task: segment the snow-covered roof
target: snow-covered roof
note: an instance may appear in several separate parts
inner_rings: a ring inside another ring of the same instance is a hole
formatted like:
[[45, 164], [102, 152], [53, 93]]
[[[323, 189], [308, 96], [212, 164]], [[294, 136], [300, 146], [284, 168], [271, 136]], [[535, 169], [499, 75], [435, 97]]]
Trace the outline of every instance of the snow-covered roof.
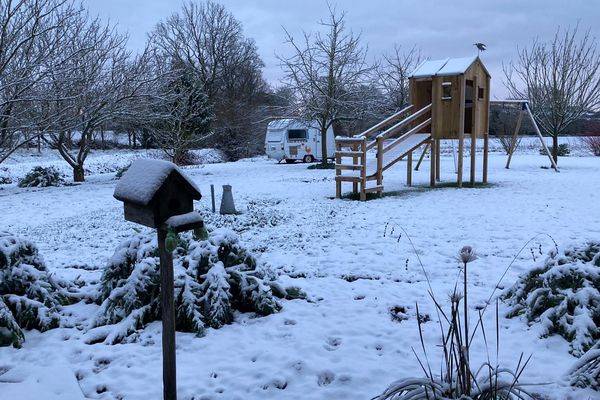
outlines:
[[189, 185], [191, 190], [196, 191], [199, 196], [200, 192], [198, 186], [185, 175], [181, 169], [171, 162], [161, 160], [140, 158], [134, 161], [126, 172], [117, 184], [113, 195], [116, 199], [146, 206], [151, 202], [157, 192], [163, 184], [173, 172], [179, 174], [184, 181]]
[[421, 78], [430, 77], [438, 75], [457, 75], [465, 73], [468, 68], [477, 60], [477, 56], [471, 56], [473, 57], [455, 58], [449, 58], [438, 60], [425, 60], [418, 66], [412, 74], [411, 77], [416, 78]]
[[288, 118], [284, 118], [278, 119], [272, 121], [268, 123], [268, 128], [273, 130], [294, 129], [305, 129], [308, 127], [315, 127], [317, 126], [316, 122], [312, 121], [313, 122], [300, 119]]

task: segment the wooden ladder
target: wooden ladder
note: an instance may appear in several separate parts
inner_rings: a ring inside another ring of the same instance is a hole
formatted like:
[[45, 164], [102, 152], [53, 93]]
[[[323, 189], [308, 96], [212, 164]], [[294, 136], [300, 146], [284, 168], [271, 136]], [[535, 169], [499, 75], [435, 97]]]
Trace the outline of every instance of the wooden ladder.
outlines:
[[[430, 113], [432, 105], [430, 104], [402, 118], [407, 113], [413, 111], [414, 107], [410, 105], [368, 129], [360, 134], [353, 137], [335, 137], [336, 198], [342, 198], [342, 182], [353, 182], [353, 194], [358, 193], [361, 201], [366, 200], [366, 194], [370, 192], [376, 192], [380, 197], [383, 193], [383, 172], [402, 159], [404, 154], [394, 159], [390, 160], [384, 166], [384, 155], [402, 142], [421, 131], [425, 127], [431, 124], [431, 117], [426, 119], [426, 114]], [[376, 147], [376, 170], [367, 175], [367, 151]], [[412, 162], [412, 151], [425, 142], [419, 142], [413, 148], [407, 149], [406, 154], [411, 165]], [[412, 180], [411, 173], [407, 172], [407, 184], [410, 185]], [[410, 124], [417, 124], [405, 133], [404, 128]], [[367, 182], [376, 180], [375, 186], [367, 187]], [[391, 144], [386, 145], [385, 140], [396, 138]], [[348, 158], [352, 159], [350, 163], [345, 162]], [[418, 119], [425, 119], [418, 124]], [[371, 141], [367, 141], [371, 135]], [[344, 171], [352, 171], [345, 174]]]
[[[365, 136], [342, 138], [340, 137], [336, 138], [335, 168], [336, 172], [335, 180], [336, 182], [336, 197], [341, 199], [342, 193], [342, 182], [352, 182], [353, 186], [353, 193], [359, 193], [360, 200], [366, 200], [366, 194], [370, 192], [377, 192], [381, 194], [383, 187], [379, 179], [377, 179], [377, 174], [369, 176], [367, 176], [367, 151], [370, 147]], [[378, 180], [377, 185], [372, 187], [367, 187], [367, 182], [371, 180]], [[344, 171], [350, 171], [350, 173], [344, 173]], [[351, 162], [347, 162], [349, 158]]]

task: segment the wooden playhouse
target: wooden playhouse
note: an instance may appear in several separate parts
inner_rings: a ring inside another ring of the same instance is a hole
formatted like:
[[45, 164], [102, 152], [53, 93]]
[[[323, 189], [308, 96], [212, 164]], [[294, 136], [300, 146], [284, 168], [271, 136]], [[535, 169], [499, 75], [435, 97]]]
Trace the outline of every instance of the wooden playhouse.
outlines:
[[417, 170], [428, 148], [431, 152], [430, 186], [434, 186], [440, 175], [440, 139], [458, 140], [457, 186], [462, 187], [463, 180], [464, 138], [470, 138], [470, 183], [475, 184], [475, 148], [477, 139], [484, 139], [482, 181], [487, 183], [487, 170], [490, 91], [490, 75], [480, 59], [476, 57], [435, 60], [427, 60], [420, 64], [409, 78], [410, 105], [356, 136], [347, 138], [336, 137], [336, 197], [342, 197], [342, 182], [352, 182], [353, 192], [360, 194], [360, 199], [364, 200], [368, 192], [383, 193], [383, 172], [402, 159], [407, 159], [407, 185], [412, 183], [412, 153], [420, 147], [425, 146], [417, 165]]

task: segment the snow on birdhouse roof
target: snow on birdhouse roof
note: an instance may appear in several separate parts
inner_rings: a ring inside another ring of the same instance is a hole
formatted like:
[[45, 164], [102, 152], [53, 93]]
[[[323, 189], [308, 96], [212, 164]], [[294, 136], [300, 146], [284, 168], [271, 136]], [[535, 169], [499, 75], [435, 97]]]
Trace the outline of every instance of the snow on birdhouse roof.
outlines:
[[117, 184], [113, 195], [116, 199], [146, 206], [151, 202], [157, 192], [173, 172], [179, 174], [184, 181], [190, 186], [191, 190], [196, 191], [199, 196], [200, 192], [198, 186], [185, 175], [181, 169], [171, 162], [161, 160], [140, 158], [134, 161], [126, 172]]
[[471, 56], [473, 57], [455, 58], [449, 58], [437, 60], [425, 60], [418, 66], [412, 74], [411, 77], [416, 78], [421, 78], [430, 77], [438, 75], [457, 75], [465, 73], [468, 68], [477, 60], [478, 56]]

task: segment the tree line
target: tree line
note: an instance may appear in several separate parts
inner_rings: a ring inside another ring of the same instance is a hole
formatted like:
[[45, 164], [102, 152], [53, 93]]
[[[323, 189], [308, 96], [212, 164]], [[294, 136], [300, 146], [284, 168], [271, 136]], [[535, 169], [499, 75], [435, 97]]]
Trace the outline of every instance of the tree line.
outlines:
[[[83, 181], [85, 160], [93, 149], [95, 136], [109, 129], [128, 133], [132, 144], [163, 149], [170, 159], [179, 164], [190, 162], [190, 150], [199, 147], [217, 147], [231, 159], [254, 155], [262, 150], [265, 127], [271, 117], [289, 116], [317, 122], [323, 135], [331, 125], [338, 132], [354, 134], [373, 122], [408, 105], [408, 76], [424, 58], [417, 47], [405, 49], [398, 45], [376, 62], [370, 60], [360, 37], [346, 26], [344, 13], [330, 7], [328, 16], [320, 22], [321, 31], [295, 37], [283, 29], [289, 55], [278, 57], [284, 74], [280, 87], [272, 88], [262, 76], [263, 63], [253, 39], [244, 36], [242, 24], [223, 6], [211, 1], [185, 3], [179, 11], [160, 21], [149, 34], [145, 48], [134, 54], [127, 48], [127, 35], [108, 22], [91, 15], [74, 0], [0, 0], [0, 163], [20, 148], [42, 141], [57, 151], [72, 168], [74, 181]], [[516, 62], [506, 66], [507, 87], [515, 98], [530, 98], [532, 108], [544, 131], [555, 136], [565, 131], [571, 123], [599, 104], [600, 78], [595, 40], [587, 33], [580, 39], [575, 29], [558, 32], [551, 45], [537, 41], [520, 51]]]

